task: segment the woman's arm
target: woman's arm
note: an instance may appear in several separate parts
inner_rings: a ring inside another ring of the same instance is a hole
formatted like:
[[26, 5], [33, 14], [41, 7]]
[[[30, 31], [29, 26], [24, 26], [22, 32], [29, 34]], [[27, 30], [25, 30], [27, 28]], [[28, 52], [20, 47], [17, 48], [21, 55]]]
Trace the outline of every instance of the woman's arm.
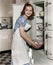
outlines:
[[32, 40], [27, 34], [24, 30], [24, 28], [20, 27], [20, 29], [19, 29], [21, 37], [27, 42], [28, 42], [28, 44], [33, 46], [34, 48], [38, 48], [40, 47], [36, 45], [34, 41], [32, 41]]

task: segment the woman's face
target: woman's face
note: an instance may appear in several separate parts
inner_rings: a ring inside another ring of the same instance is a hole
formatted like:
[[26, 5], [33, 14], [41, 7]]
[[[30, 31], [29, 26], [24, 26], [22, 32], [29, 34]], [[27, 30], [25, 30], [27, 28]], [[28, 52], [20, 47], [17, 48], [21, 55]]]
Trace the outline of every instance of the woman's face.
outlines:
[[30, 6], [26, 6], [25, 12], [25, 16], [30, 17], [32, 14], [32, 7]]

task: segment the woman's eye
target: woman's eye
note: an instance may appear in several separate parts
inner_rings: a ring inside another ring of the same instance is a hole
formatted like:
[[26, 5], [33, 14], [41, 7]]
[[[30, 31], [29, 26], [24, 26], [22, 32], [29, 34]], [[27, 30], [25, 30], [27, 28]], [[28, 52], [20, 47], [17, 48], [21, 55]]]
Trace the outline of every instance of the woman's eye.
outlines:
[[28, 11], [28, 9], [25, 10]]
[[32, 12], [32, 10], [29, 11]]

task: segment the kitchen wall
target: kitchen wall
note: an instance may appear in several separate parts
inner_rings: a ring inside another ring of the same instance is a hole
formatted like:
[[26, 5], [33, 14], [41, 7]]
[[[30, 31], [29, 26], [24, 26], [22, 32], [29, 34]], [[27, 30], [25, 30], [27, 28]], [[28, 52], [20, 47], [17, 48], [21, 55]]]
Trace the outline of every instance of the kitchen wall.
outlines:
[[16, 4], [22, 4], [25, 3], [30, 1], [28, 0], [16, 0]]
[[12, 11], [11, 13], [12, 8], [11, 3], [12, 5], [12, 0], [0, 0], [0, 17], [8, 17], [12, 16]]

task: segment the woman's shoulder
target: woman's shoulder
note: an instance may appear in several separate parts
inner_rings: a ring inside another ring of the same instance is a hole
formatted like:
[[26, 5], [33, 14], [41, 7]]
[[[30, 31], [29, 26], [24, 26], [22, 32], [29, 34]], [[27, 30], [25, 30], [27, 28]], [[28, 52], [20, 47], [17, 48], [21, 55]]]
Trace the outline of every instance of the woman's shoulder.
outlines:
[[16, 21], [18, 22], [22, 20], [23, 18], [23, 16], [19, 16]]
[[22, 15], [23, 16], [18, 16], [20, 17], [16, 20], [19, 22], [24, 22], [22, 23], [26, 22], [26, 20], [24, 16]]
[[21, 19], [22, 20], [26, 20], [24, 16], [25, 15], [19, 16], [18, 20], [19, 19], [20, 20]]

